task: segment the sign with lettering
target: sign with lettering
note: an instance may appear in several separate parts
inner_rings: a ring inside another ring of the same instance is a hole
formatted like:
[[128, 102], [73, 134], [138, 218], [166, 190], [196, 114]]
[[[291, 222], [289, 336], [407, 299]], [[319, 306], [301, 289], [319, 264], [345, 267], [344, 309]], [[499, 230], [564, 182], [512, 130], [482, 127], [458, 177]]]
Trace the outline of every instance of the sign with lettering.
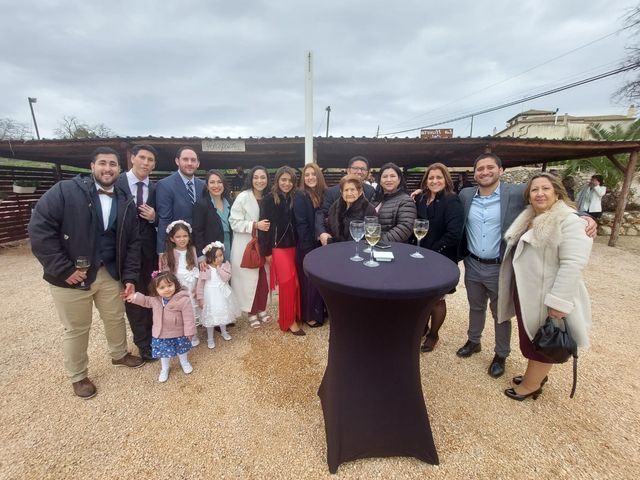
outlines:
[[245, 140], [223, 140], [217, 139], [215, 140], [202, 140], [202, 152], [245, 152]]
[[453, 138], [453, 129], [449, 128], [445, 129], [421, 129], [420, 139], [436, 139], [449, 138]]

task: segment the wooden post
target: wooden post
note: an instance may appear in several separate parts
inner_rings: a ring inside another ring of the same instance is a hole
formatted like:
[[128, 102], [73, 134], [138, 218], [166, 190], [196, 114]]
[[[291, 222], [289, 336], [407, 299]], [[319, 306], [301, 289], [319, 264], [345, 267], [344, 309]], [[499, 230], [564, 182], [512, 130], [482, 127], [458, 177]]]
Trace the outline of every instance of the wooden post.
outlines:
[[616, 208], [612, 231], [608, 244], [611, 247], [615, 247], [618, 239], [620, 226], [622, 225], [623, 218], [626, 206], [631, 183], [635, 173], [638, 157], [638, 151], [636, 150], [630, 153], [629, 160], [627, 164], [626, 171], [622, 187]]

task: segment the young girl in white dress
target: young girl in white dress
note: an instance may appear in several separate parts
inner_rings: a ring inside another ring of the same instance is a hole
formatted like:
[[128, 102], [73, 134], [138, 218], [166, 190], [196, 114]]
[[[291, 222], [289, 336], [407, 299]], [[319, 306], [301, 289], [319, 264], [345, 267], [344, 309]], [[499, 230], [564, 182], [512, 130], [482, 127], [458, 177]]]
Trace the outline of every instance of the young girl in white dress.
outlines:
[[[196, 326], [200, 324], [199, 319], [200, 313], [195, 296], [196, 292], [197, 281], [199, 274], [196, 251], [192, 237], [192, 228], [190, 224], [183, 220], [176, 220], [168, 225], [166, 231], [167, 235], [166, 242], [165, 254], [160, 257], [159, 270], [167, 270], [176, 275], [183, 289], [189, 293], [196, 321]], [[193, 347], [199, 345], [199, 339], [196, 331], [191, 341]]]
[[214, 330], [216, 326], [220, 328], [221, 335], [224, 340], [232, 340], [225, 326], [233, 322], [241, 313], [234, 295], [229, 285], [229, 281], [231, 277], [231, 267], [229, 262], [224, 260], [224, 245], [217, 241], [205, 246], [202, 252], [206, 257], [207, 269], [199, 274], [197, 289], [197, 299], [201, 309], [201, 324], [206, 327], [208, 336], [208, 346], [211, 350], [215, 347]]

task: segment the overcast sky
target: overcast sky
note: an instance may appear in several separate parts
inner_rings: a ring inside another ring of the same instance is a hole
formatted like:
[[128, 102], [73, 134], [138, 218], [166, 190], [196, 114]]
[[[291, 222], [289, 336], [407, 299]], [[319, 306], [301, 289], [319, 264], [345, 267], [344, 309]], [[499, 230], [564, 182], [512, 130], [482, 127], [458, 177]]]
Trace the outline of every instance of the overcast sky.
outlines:
[[[530, 71], [521, 73], [622, 28], [622, 17], [638, 0], [563, 0], [423, 1], [329, 0], [309, 2], [303, 0], [235, 1], [195, 0], [169, 1], [110, 1], [0, 0], [2, 27], [0, 47], [0, 116], [32, 124], [27, 97], [38, 97], [34, 108], [42, 137], [51, 138], [64, 115], [72, 115], [89, 124], [103, 123], [121, 136], [162, 136], [241, 137], [304, 136], [304, 78], [306, 50], [313, 51], [314, 85], [314, 135], [325, 135], [326, 107], [331, 105], [330, 136], [370, 136], [418, 127], [466, 114], [611, 70], [619, 66], [625, 56], [625, 45], [638, 40], [625, 30]], [[625, 114], [629, 105], [612, 102], [611, 95], [626, 77], [620, 75], [475, 118], [473, 136], [489, 135], [519, 111], [535, 108], [576, 115]], [[469, 119], [442, 125], [454, 129], [454, 136], [469, 136]], [[418, 130], [398, 135], [417, 136]]]

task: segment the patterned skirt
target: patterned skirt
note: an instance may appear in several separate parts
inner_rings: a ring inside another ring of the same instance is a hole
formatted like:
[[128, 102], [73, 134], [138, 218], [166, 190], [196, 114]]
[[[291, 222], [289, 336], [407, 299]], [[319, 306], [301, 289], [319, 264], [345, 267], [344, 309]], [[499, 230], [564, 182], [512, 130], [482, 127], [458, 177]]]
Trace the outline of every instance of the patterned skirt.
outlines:
[[153, 358], [167, 358], [174, 357], [180, 354], [187, 353], [192, 347], [191, 341], [186, 338], [186, 335], [174, 338], [159, 338], [153, 337], [151, 344]]

